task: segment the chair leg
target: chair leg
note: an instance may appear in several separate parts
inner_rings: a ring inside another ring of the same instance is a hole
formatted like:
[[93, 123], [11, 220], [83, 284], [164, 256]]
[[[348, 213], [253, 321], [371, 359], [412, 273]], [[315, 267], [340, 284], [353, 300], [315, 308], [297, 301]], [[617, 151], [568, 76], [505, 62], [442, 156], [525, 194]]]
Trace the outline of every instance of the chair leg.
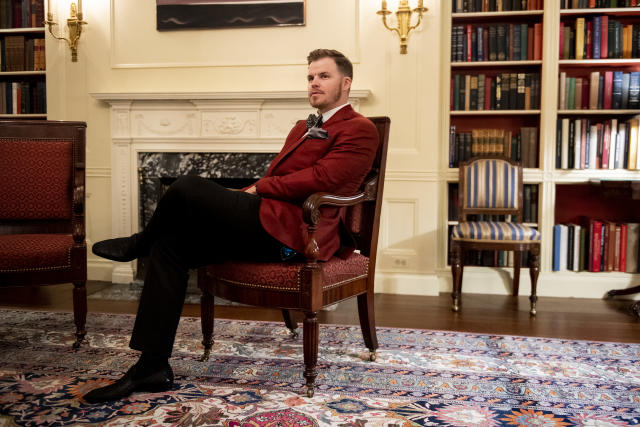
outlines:
[[317, 312], [305, 312], [305, 317], [303, 323], [303, 336], [304, 358], [305, 369], [304, 370], [304, 376], [306, 380], [307, 393], [307, 397], [311, 398], [314, 394], [314, 387], [317, 374], [317, 364], [319, 337], [319, 325], [317, 317]]
[[536, 309], [537, 297], [537, 281], [539, 272], [540, 262], [540, 255], [539, 257], [540, 247], [537, 245], [531, 247], [530, 252], [529, 262], [529, 266], [531, 282], [531, 294], [529, 299], [531, 303], [530, 313], [533, 317], [537, 313]]
[[86, 328], [85, 330], [87, 311], [86, 281], [80, 281], [78, 282], [74, 282], [73, 297], [74, 321], [76, 328], [76, 340], [72, 347], [75, 349], [79, 348], [86, 334]]
[[289, 310], [285, 309], [282, 309], [282, 313], [286, 327], [288, 328], [293, 339], [296, 339], [298, 336], [297, 328], [297, 324], [293, 319]]
[[206, 361], [209, 359], [212, 347], [214, 342], [213, 338], [214, 320], [214, 295], [205, 287], [203, 286], [201, 298], [201, 325], [203, 337], [202, 343], [204, 347], [204, 353], [200, 361]]
[[366, 345], [369, 350], [369, 361], [376, 361], [376, 352], [378, 345], [375, 325], [374, 302], [374, 297], [373, 292], [367, 292], [357, 296], [359, 317], [363, 337]]
[[513, 282], [513, 286], [512, 295], [516, 297], [519, 293], [519, 288], [520, 272], [522, 255], [522, 251], [514, 251], [514, 261]]
[[461, 292], [462, 280], [464, 267], [463, 258], [463, 252], [460, 246], [452, 242], [451, 259], [451, 266], [453, 279], [452, 300], [452, 309], [455, 313], [459, 311], [459, 307]]

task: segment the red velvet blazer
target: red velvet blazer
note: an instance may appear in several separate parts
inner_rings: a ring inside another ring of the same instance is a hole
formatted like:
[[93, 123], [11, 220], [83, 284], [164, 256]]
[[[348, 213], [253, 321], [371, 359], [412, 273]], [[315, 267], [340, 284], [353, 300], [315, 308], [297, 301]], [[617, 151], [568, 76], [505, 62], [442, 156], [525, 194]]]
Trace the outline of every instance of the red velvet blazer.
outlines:
[[[376, 154], [378, 139], [376, 127], [371, 121], [355, 111], [348, 105], [339, 110], [321, 127], [328, 132], [328, 139], [318, 139], [304, 138], [306, 131], [305, 121], [299, 121], [290, 132], [281, 151], [272, 162], [265, 176], [256, 183], [257, 192], [262, 198], [260, 210], [260, 219], [265, 231], [302, 255], [306, 244], [307, 227], [302, 218], [302, 204], [307, 197], [316, 192], [329, 192], [335, 194], [348, 196], [356, 193], [370, 169]], [[330, 208], [322, 208], [322, 215], [316, 235], [320, 251], [319, 259], [327, 261], [340, 249], [339, 223], [344, 219], [344, 208]]]

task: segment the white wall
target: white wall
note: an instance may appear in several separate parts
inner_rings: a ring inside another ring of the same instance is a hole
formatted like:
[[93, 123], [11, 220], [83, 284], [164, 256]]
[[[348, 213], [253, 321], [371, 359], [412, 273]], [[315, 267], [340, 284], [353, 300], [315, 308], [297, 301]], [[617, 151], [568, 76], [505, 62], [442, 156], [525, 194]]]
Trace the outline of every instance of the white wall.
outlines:
[[[429, 8], [421, 28], [411, 34], [408, 54], [400, 56], [398, 36], [384, 29], [376, 12], [381, 2], [372, 0], [307, 0], [306, 9], [307, 24], [302, 27], [206, 30], [159, 32], [155, 30], [155, 0], [85, 0], [83, 4], [86, 26], [79, 45], [78, 62], [72, 64], [67, 46], [49, 37], [47, 43], [49, 118], [53, 119], [82, 120], [88, 122], [87, 145], [87, 237], [89, 244], [111, 236], [111, 209], [109, 115], [108, 106], [94, 99], [90, 94], [104, 92], [193, 92], [218, 91], [305, 90], [306, 54], [316, 47], [336, 48], [351, 58], [355, 66], [354, 89], [371, 89], [373, 96], [361, 105], [361, 112], [367, 115], [389, 115], [392, 120], [389, 158], [380, 246], [378, 292], [433, 294], [449, 284], [438, 280], [438, 206], [440, 138], [440, 2], [427, 0], [424, 5]], [[89, 254], [89, 275], [91, 279], [106, 280], [110, 278], [111, 264]], [[54, 9], [65, 16], [68, 5], [61, 1]]]

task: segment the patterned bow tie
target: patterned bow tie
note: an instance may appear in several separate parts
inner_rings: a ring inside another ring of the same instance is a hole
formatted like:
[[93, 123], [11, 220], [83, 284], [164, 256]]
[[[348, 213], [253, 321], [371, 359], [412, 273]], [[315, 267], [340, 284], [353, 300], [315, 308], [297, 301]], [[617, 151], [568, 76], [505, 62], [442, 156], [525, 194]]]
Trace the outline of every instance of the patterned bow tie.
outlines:
[[317, 128], [321, 127], [323, 121], [322, 120], [322, 115], [318, 116], [314, 115], [315, 114], [310, 114], [307, 119], [306, 122], [306, 129], [308, 130], [312, 128], [313, 127], [317, 127]]

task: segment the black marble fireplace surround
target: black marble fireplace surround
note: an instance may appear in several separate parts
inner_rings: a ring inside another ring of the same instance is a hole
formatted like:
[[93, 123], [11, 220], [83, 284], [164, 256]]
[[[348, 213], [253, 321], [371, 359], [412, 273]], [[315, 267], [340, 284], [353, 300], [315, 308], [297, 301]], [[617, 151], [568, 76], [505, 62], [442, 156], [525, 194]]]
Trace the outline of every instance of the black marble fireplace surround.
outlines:
[[[138, 154], [139, 210], [138, 220], [140, 229], [144, 227], [151, 217], [161, 196], [169, 185], [177, 178], [184, 175], [195, 175], [211, 179], [225, 186], [232, 188], [240, 188], [250, 184], [265, 175], [269, 165], [277, 153], [184, 153], [162, 152], [145, 152]], [[134, 285], [141, 286], [145, 270], [145, 259], [139, 259]]]

